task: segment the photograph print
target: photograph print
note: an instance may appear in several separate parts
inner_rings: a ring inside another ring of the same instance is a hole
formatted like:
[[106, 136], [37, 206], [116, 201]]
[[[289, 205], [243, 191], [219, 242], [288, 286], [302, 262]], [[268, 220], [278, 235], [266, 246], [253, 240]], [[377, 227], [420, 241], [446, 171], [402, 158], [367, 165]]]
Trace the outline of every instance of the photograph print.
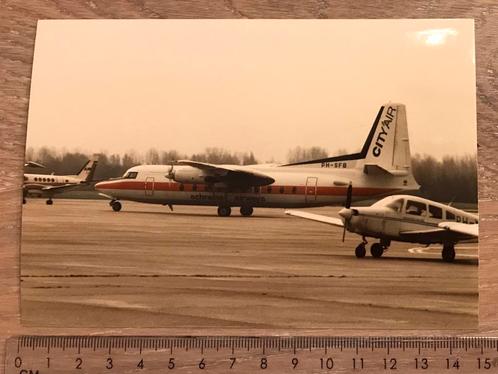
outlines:
[[78, 327], [158, 327], [286, 330], [313, 329], [475, 329], [478, 321], [478, 220], [474, 20], [44, 20], [38, 22], [32, 74], [22, 195], [21, 318], [25, 326]]

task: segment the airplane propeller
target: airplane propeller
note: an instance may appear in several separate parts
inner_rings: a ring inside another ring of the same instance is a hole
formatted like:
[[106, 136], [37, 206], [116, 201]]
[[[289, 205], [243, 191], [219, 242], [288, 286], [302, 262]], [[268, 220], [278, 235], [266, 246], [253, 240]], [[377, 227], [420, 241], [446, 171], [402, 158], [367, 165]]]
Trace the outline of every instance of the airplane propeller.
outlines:
[[174, 164], [175, 163], [171, 162], [170, 169], [169, 168], [167, 175], [166, 173], [166, 178], [170, 179], [171, 180], [175, 179], [174, 178]]
[[346, 231], [349, 224], [349, 222], [352, 216], [352, 211], [350, 210], [352, 199], [352, 184], [350, 181], [347, 191], [345, 203], [345, 208], [341, 210], [342, 211], [338, 213], [343, 217], [344, 217], [344, 226], [342, 238], [342, 242], [346, 241], [345, 240]]

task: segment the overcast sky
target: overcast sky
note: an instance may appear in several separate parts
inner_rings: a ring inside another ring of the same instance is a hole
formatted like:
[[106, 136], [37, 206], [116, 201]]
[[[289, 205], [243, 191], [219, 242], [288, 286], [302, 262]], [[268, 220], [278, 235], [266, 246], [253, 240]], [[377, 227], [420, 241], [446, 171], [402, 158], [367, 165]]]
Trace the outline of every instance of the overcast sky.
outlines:
[[472, 20], [112, 20], [38, 21], [29, 112], [27, 145], [36, 147], [45, 146], [90, 152], [122, 152], [133, 149], [141, 153], [153, 147], [163, 151], [173, 149], [189, 154], [202, 151], [207, 147], [220, 147], [239, 152], [253, 151], [260, 161], [285, 161], [289, 148], [319, 146], [333, 153], [340, 148], [355, 152], [361, 148], [379, 108], [386, 101], [406, 103], [412, 153], [423, 153], [435, 155], [474, 153], [476, 148], [474, 25]]

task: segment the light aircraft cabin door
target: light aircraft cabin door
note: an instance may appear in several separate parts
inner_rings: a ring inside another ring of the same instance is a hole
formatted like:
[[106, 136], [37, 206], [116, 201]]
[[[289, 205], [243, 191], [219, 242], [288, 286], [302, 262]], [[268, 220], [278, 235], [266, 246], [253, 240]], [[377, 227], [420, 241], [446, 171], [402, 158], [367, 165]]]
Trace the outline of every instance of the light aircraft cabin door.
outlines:
[[316, 177], [307, 177], [305, 191], [305, 202], [312, 202], [316, 201], [317, 195], [317, 182], [318, 178]]
[[147, 177], [145, 181], [145, 195], [148, 196], [153, 196], [154, 192], [154, 177]]

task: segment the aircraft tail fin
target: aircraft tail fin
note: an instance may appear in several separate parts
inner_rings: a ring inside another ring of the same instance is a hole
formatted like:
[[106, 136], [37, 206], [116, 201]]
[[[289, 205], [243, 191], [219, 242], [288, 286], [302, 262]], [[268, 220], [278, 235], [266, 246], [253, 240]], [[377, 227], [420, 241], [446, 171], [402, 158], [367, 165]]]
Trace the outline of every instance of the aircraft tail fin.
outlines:
[[365, 174], [388, 173], [395, 176], [406, 176], [411, 175], [411, 158], [405, 105], [388, 103], [382, 106], [380, 110], [362, 151], [365, 154], [364, 167]]
[[76, 175], [82, 182], [89, 182], [93, 180], [94, 175], [95, 171], [98, 161], [96, 160], [88, 160], [85, 164]]
[[395, 175], [405, 175], [410, 174], [411, 163], [405, 105], [401, 104], [393, 104], [389, 103], [381, 106], [367, 137], [360, 152], [306, 161], [302, 161], [284, 165], [281, 166], [289, 166], [316, 165], [321, 167], [344, 168], [362, 168], [365, 173], [372, 173], [385, 172]]

